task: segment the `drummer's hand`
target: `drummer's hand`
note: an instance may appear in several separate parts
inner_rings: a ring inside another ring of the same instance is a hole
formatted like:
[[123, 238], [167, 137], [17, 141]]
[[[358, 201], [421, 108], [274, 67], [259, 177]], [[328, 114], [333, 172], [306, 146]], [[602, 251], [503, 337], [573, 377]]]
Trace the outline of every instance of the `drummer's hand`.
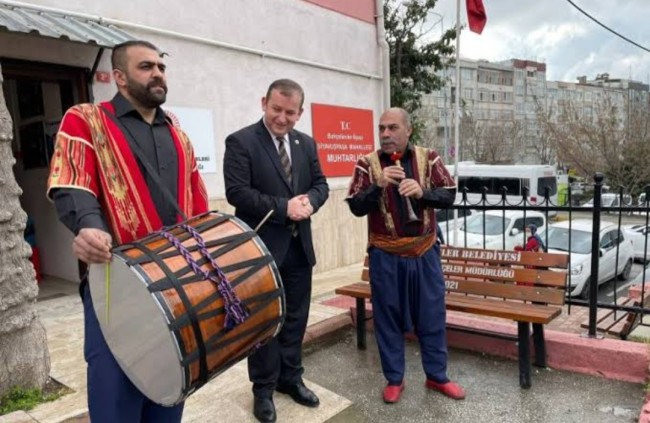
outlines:
[[98, 264], [110, 262], [112, 256], [110, 251], [112, 242], [112, 236], [103, 230], [92, 228], [85, 228], [80, 230], [73, 243], [73, 252], [78, 259], [89, 264]]
[[296, 221], [300, 221], [309, 218], [313, 212], [313, 207], [310, 203], [308, 195], [302, 194], [292, 198], [288, 201], [287, 210], [287, 215], [291, 220]]

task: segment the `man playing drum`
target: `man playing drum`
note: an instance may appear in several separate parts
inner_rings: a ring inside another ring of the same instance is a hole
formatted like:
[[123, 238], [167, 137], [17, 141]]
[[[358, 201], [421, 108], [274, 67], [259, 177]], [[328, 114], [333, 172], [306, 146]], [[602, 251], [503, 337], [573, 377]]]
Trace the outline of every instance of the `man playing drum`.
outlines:
[[[70, 108], [64, 116], [58, 134], [48, 182], [48, 196], [54, 201], [60, 219], [75, 235], [73, 253], [84, 265], [106, 263], [111, 260], [111, 245], [132, 242], [166, 226], [173, 225], [181, 220], [177, 208], [188, 217], [207, 212], [208, 204], [206, 189], [198, 171], [191, 143], [186, 135], [168, 119], [160, 107], [166, 100], [167, 88], [163, 55], [157, 47], [147, 41], [128, 41], [114, 47], [111, 60], [118, 92], [111, 101], [100, 105], [82, 104]], [[170, 407], [163, 407], [146, 398], [129, 380], [112, 355], [101, 332], [91, 299], [86, 274], [79, 285], [84, 305], [85, 327], [84, 355], [88, 365], [88, 404], [92, 423], [111, 422], [181, 422], [183, 403]], [[159, 178], [152, 177], [140, 158], [144, 156]]]

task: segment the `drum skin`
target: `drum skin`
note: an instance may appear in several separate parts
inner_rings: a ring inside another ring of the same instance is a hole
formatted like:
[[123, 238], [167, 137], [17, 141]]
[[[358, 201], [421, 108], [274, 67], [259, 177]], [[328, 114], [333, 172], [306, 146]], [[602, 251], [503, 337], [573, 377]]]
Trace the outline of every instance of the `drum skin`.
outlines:
[[[236, 217], [217, 212], [209, 212], [184, 222], [199, 233], [208, 251], [225, 275], [232, 290], [248, 314], [244, 321], [227, 330], [225, 324], [224, 301], [216, 283], [195, 272], [175, 246], [158, 232], [137, 241], [114, 248], [110, 265], [92, 265], [89, 274], [90, 290], [94, 308], [107, 344], [123, 371], [142, 393], [156, 403], [169, 406], [180, 402], [208, 381], [249, 355], [279, 332], [285, 316], [284, 291], [277, 267], [264, 244], [248, 226]], [[202, 271], [214, 272], [214, 268], [198, 249], [196, 240], [180, 224], [163, 230], [182, 242]]]

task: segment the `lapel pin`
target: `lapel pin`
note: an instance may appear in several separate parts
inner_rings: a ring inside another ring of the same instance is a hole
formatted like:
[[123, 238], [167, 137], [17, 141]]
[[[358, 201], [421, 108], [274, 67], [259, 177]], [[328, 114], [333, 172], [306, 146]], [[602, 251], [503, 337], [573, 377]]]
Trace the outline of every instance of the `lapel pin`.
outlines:
[[297, 139], [295, 139], [294, 142], [297, 146], [299, 144], [299, 140]]

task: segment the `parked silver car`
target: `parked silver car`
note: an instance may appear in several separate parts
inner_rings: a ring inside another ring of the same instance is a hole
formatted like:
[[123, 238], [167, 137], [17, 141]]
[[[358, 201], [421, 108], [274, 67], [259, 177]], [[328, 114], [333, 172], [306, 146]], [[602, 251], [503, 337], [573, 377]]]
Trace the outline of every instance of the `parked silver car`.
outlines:
[[[546, 243], [549, 252], [570, 254], [571, 267], [570, 290], [569, 295], [587, 299], [589, 294], [589, 287], [592, 282], [591, 273], [591, 249], [593, 229], [593, 221], [586, 219], [577, 219], [572, 221], [565, 221], [550, 225], [547, 233], [540, 233], [541, 237]], [[621, 280], [627, 280], [630, 276], [633, 263], [633, 248], [632, 243], [617, 226], [610, 222], [601, 221], [599, 251], [598, 285], [618, 276]], [[618, 254], [618, 267], [617, 264], [617, 252]]]

